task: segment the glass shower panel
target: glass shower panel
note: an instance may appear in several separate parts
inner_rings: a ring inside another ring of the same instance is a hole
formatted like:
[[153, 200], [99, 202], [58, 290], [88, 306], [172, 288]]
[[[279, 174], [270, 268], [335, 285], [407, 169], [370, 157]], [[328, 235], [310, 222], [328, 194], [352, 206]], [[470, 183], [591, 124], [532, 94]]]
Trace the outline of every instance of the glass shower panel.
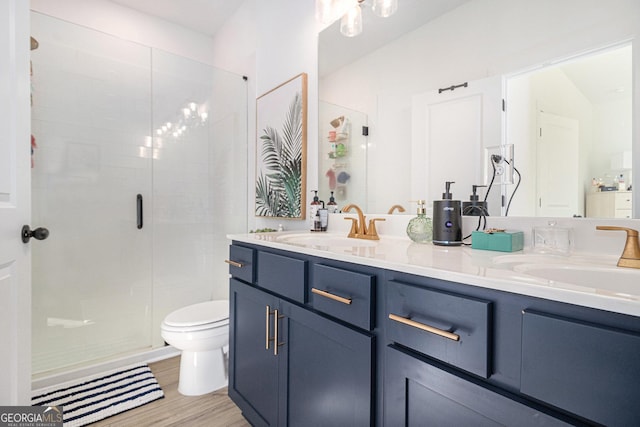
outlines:
[[[102, 33], [32, 12], [32, 34], [40, 43], [39, 48], [32, 52], [32, 130], [36, 143], [32, 173], [32, 222], [50, 229], [50, 238], [32, 247], [33, 325], [33, 374], [39, 373], [151, 347], [150, 333], [152, 309], [151, 194], [152, 172], [150, 49]], [[139, 193], [144, 199], [144, 228], [138, 228], [136, 198]]]
[[224, 261], [228, 245], [225, 233], [246, 231], [246, 172], [247, 154], [246, 121], [246, 83], [241, 76], [222, 71], [202, 63], [153, 49], [153, 123], [154, 145], [153, 150], [154, 244], [154, 297], [153, 346], [163, 346], [159, 325], [167, 314], [175, 309], [214, 298], [228, 298], [228, 275]]

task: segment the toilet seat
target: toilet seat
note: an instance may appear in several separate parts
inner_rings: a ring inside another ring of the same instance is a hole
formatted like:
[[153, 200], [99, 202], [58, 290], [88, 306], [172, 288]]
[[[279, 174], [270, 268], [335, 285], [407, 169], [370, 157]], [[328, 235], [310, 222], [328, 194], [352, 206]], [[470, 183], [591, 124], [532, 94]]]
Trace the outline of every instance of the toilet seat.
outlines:
[[161, 328], [167, 331], [186, 332], [193, 332], [201, 330], [211, 329], [223, 326], [228, 325], [229, 321], [229, 303], [227, 300], [209, 301], [188, 306], [177, 310], [169, 314], [164, 320]]

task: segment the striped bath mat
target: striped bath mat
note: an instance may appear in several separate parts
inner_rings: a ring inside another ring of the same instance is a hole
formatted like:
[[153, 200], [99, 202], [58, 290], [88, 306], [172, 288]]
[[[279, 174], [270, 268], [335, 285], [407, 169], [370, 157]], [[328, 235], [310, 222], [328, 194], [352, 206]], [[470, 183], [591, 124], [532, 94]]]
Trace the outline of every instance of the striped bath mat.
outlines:
[[75, 382], [34, 391], [32, 399], [32, 405], [62, 406], [64, 427], [83, 426], [143, 405], [164, 397], [164, 394], [147, 364], [138, 364], [124, 368], [81, 379]]

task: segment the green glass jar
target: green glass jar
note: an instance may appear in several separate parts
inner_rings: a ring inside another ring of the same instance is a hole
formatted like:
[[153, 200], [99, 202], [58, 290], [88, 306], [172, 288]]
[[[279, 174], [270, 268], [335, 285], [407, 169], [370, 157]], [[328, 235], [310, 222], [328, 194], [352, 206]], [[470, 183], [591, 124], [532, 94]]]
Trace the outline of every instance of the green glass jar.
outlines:
[[418, 207], [417, 212], [417, 216], [409, 221], [406, 232], [409, 238], [416, 243], [428, 243], [432, 242], [433, 234], [433, 228], [432, 219], [426, 216], [425, 201], [423, 200], [417, 200]]

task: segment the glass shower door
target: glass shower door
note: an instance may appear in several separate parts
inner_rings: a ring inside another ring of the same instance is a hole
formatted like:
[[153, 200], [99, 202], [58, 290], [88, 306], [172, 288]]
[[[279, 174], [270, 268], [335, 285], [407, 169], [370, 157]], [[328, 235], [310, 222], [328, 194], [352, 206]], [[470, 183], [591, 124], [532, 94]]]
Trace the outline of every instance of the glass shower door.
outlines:
[[49, 228], [50, 238], [32, 246], [33, 326], [33, 374], [37, 374], [150, 347], [152, 310], [151, 189], [152, 181], [151, 90], [150, 49], [102, 33], [32, 12], [32, 34], [41, 44], [32, 54], [32, 131], [35, 141], [32, 175], [32, 222]]

